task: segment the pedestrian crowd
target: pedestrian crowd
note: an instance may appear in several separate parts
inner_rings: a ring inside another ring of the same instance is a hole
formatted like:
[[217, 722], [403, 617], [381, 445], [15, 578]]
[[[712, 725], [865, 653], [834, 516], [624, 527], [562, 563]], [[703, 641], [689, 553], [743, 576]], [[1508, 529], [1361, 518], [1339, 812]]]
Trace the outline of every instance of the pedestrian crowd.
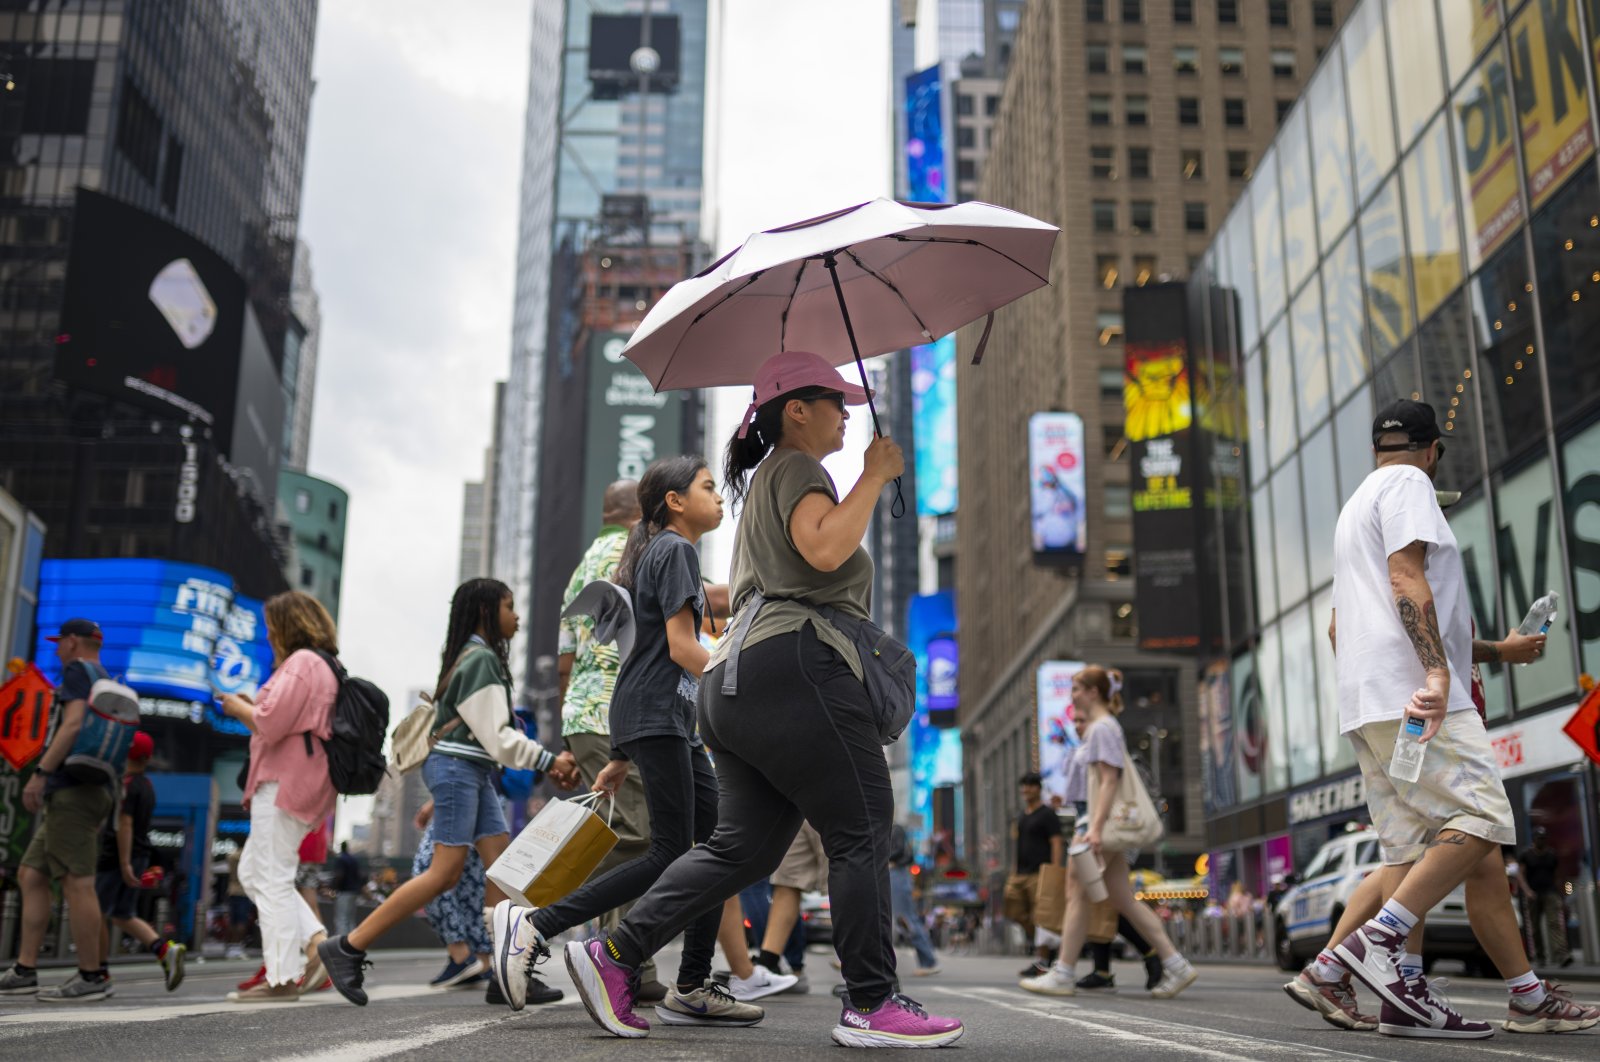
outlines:
[[[289, 1001], [327, 987], [364, 1006], [371, 948], [421, 908], [447, 951], [435, 989], [483, 986], [486, 1002], [517, 1010], [563, 998], [537, 974], [558, 947], [587, 1014], [611, 1035], [640, 1039], [661, 1025], [750, 1027], [763, 1021], [772, 996], [809, 990], [801, 897], [827, 893], [842, 994], [833, 1041], [848, 1047], [940, 1047], [961, 1038], [962, 1021], [932, 1014], [903, 991], [895, 944], [900, 929], [915, 953], [914, 977], [942, 970], [912, 896], [913, 845], [895, 817], [884, 747], [898, 727], [874, 679], [886, 641], [868, 641], [873, 562], [860, 544], [883, 491], [904, 469], [899, 446], [882, 436], [867, 446], [861, 480], [841, 497], [821, 460], [842, 448], [850, 409], [869, 396], [817, 355], [790, 351], [767, 360], [718, 479], [701, 457], [667, 457], [604, 492], [603, 525], [571, 576], [559, 643], [563, 751], [541, 745], [515, 713], [508, 649], [521, 624], [510, 588], [490, 578], [467, 580], [451, 598], [420, 773], [429, 792], [411, 877], [357, 920], [366, 874], [344, 844], [336, 857], [332, 934], [319, 914], [317, 869], [328, 859], [327, 823], [347, 769], [334, 733], [349, 690], [332, 617], [312, 596], [288, 591], [264, 604], [275, 669], [256, 695], [222, 694], [219, 707], [252, 735], [242, 786], [251, 832], [230, 864], [241, 924], [254, 908], [263, 967], [227, 998], [241, 1004]], [[1543, 635], [1474, 641], [1459, 551], [1431, 484], [1444, 450], [1431, 407], [1400, 401], [1380, 412], [1372, 430], [1378, 465], [1345, 506], [1335, 532], [1334, 638], [1342, 731], [1354, 745], [1385, 866], [1359, 885], [1327, 945], [1284, 991], [1339, 1028], [1410, 1037], [1483, 1038], [1493, 1026], [1463, 1017], [1422, 967], [1421, 927], [1428, 910], [1464, 881], [1474, 932], [1507, 981], [1509, 1032], [1569, 1032], [1600, 1024], [1600, 1011], [1533, 973], [1511, 903], [1500, 847], [1515, 843], [1512, 815], [1469, 681], [1477, 663], [1539, 660]], [[79, 738], [100, 726], [102, 700], [118, 688], [99, 661], [103, 635], [93, 620], [72, 619], [52, 639], [63, 668], [46, 749], [22, 799], [41, 818], [20, 870], [22, 914], [19, 958], [0, 978], [0, 993], [62, 1003], [110, 997], [109, 928], [128, 934], [161, 965], [168, 991], [182, 983], [186, 950], [136, 915], [150, 854], [152, 739], [141, 731], [111, 760], [86, 770]], [[1149, 997], [1172, 1000], [1200, 977], [1132, 886], [1130, 865], [1161, 833], [1122, 728], [1123, 676], [1115, 667], [1087, 665], [1071, 681], [1075, 741], [1058, 807], [1044, 802], [1039, 774], [1024, 774], [1004, 909], [1034, 952], [1019, 987], [1053, 997], [1115, 990], [1111, 953], [1118, 936], [1143, 960]], [[511, 844], [500, 777], [521, 770], [603, 798], [617, 843], [583, 884], [537, 908], [485, 875]], [[1541, 830], [1511, 878], [1547, 937], [1547, 959], [1567, 955], [1552, 853]], [[78, 970], [62, 984], [40, 987], [37, 966], [57, 882], [70, 913]], [[700, 573], [698, 542], [724, 520], [725, 497], [741, 510], [728, 586], [710, 586]], [[597, 582], [626, 592], [628, 623], [608, 622], [578, 606]], [[680, 934], [678, 968], [663, 977], [652, 957]], [[1376, 1016], [1361, 1009], [1356, 983], [1378, 997]], [[1243, 916], [1254, 908], [1242, 888], [1229, 901]], [[1421, 742], [1420, 771], [1398, 768]], [[557, 941], [592, 923], [595, 936]], [[711, 969], [720, 943], [729, 971]]]

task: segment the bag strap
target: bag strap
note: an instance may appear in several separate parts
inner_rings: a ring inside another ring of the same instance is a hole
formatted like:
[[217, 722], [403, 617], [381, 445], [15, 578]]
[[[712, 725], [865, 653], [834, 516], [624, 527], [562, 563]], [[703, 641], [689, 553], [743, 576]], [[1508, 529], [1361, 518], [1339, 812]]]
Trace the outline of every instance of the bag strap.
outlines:
[[752, 591], [735, 620], [729, 625], [725, 637], [731, 641], [730, 649], [725, 658], [721, 694], [727, 697], [737, 696], [738, 673], [743, 643], [757, 615], [767, 600], [759, 591]]
[[602, 798], [609, 800], [606, 820], [607, 827], [611, 829], [615, 806], [615, 794], [596, 791], [592, 791], [581, 796], [569, 799], [569, 803], [576, 805], [594, 805]]

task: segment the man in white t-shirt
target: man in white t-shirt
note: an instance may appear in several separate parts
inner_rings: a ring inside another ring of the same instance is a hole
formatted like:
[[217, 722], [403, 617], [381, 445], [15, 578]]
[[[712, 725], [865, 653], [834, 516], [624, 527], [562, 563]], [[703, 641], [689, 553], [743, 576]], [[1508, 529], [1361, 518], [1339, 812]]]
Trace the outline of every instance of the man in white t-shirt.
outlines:
[[[1480, 1038], [1492, 1035], [1492, 1025], [1465, 1020], [1419, 976], [1408, 977], [1400, 968], [1407, 937], [1419, 918], [1445, 897], [1493, 847], [1515, 841], [1513, 817], [1487, 735], [1470, 696], [1472, 632], [1461, 559], [1456, 540], [1438, 504], [1433, 483], [1444, 449], [1433, 408], [1402, 398], [1379, 412], [1372, 427], [1377, 466], [1341, 510], [1334, 541], [1334, 607], [1341, 732], [1350, 737], [1363, 775], [1369, 810], [1383, 847], [1382, 890], [1386, 901], [1381, 911], [1334, 948], [1333, 955], [1383, 1000], [1379, 1032], [1412, 1037]], [[1392, 779], [1387, 768], [1406, 716], [1422, 722], [1426, 755], [1415, 783]], [[1544, 997], [1542, 985], [1535, 978], [1527, 991]]]

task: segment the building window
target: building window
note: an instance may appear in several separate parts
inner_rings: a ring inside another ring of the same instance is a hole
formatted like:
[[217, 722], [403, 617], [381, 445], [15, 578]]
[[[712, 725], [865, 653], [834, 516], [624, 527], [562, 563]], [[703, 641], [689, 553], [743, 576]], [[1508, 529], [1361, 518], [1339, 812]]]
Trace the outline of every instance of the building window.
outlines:
[[1142, 45], [1124, 45], [1122, 50], [1124, 74], [1145, 74], [1147, 70], [1147, 49]]
[[1291, 49], [1272, 49], [1271, 54], [1271, 64], [1274, 77], [1290, 79], [1295, 78], [1297, 71], [1297, 62], [1295, 52]]
[[974, 96], [964, 94], [958, 94], [956, 98], [956, 113], [961, 116], [972, 116], [975, 112]]
[[1150, 233], [1154, 232], [1154, 202], [1146, 200], [1137, 200], [1130, 202], [1130, 226], [1136, 234]]
[[1142, 287], [1149, 283], [1157, 277], [1155, 256], [1135, 256], [1133, 260], [1134, 265], [1133, 278], [1135, 286]]
[[1291, 25], [1290, 16], [1290, 6], [1288, 0], [1268, 0], [1268, 16], [1270, 25], [1280, 27], [1287, 27]]
[[975, 160], [967, 158], [958, 159], [957, 166], [957, 179], [961, 181], [973, 181], [977, 180], [976, 164]]
[[957, 146], [960, 148], [975, 148], [976, 144], [976, 130], [970, 126], [962, 126], [957, 128]]
[[1136, 24], [1142, 21], [1142, 0], [1122, 0], [1121, 5], [1122, 19], [1123, 23]]
[[296, 490], [294, 503], [296, 512], [300, 514], [309, 514], [311, 507], [311, 493], [307, 490], [303, 488]]
[[1204, 179], [1203, 152], [1197, 149], [1181, 149], [1180, 154], [1181, 172], [1185, 180]]
[[1102, 494], [1105, 518], [1109, 520], [1126, 520], [1132, 518], [1131, 488], [1126, 485], [1105, 485]]
[[1198, 73], [1198, 48], [1191, 46], [1178, 46], [1173, 49], [1174, 63], [1175, 74], [1192, 76]]
[[339, 518], [339, 507], [337, 501], [330, 501], [328, 507], [328, 520], [336, 522]]
[[1323, 28], [1333, 28], [1335, 24], [1333, 0], [1312, 0], [1312, 11], [1314, 27]]
[[1129, 173], [1130, 178], [1137, 179], [1148, 179], [1151, 175], [1151, 155], [1149, 147], [1129, 147], [1128, 151]]
[[1119, 261], [1116, 256], [1103, 256], [1096, 257], [1096, 269], [1100, 284], [1104, 289], [1111, 290], [1116, 287], [1120, 276]]
[[1220, 24], [1238, 24], [1238, 0], [1217, 0], [1217, 19]]
[[1243, 127], [1247, 125], [1246, 102], [1243, 98], [1229, 98], [1224, 100], [1224, 112], [1225, 124], [1231, 127]]
[[1185, 226], [1186, 231], [1190, 233], [1204, 234], [1207, 230], [1206, 209], [1206, 204], [1202, 202], [1186, 202], [1184, 206]]
[[1174, 23], [1189, 24], [1194, 22], [1193, 0], [1172, 0], [1172, 15]]
[[1124, 451], [1124, 429], [1121, 423], [1102, 425], [1102, 439], [1105, 456], [1108, 461], [1116, 461], [1121, 457]]
[[299, 574], [299, 585], [303, 588], [310, 588], [314, 586], [315, 580], [313, 569], [305, 566], [301, 566]]
[[1114, 233], [1116, 229], [1116, 202], [1107, 200], [1095, 200], [1092, 204], [1093, 226], [1095, 233]]
[[1200, 100], [1195, 97], [1179, 97], [1177, 101], [1178, 109], [1178, 119], [1181, 126], [1197, 126], [1201, 125], [1200, 112]]
[[1091, 146], [1090, 150], [1091, 160], [1091, 177], [1115, 180], [1117, 176], [1114, 161], [1114, 148], [1110, 146]]
[[1295, 101], [1291, 99], [1278, 99], [1276, 102], [1276, 118], [1277, 124], [1281, 126], [1292, 110]]
[[161, 119], [155, 108], [129, 78], [124, 78], [119, 118], [117, 123], [116, 146], [137, 172], [153, 185], [157, 179], [163, 135]]
[[1228, 150], [1227, 157], [1228, 175], [1230, 179], [1248, 180], [1251, 175], [1249, 152], [1242, 150]]
[[1105, 0], [1085, 0], [1085, 21], [1093, 23], [1104, 22], [1106, 18], [1106, 7]]
[[1000, 103], [1000, 95], [990, 94], [985, 97], [985, 115], [992, 117], [997, 116]]
[[1223, 76], [1239, 76], [1243, 75], [1244, 54], [1243, 49], [1238, 47], [1222, 47], [1218, 49], [1219, 69]]
[[1099, 345], [1104, 346], [1122, 338], [1124, 328], [1122, 312], [1118, 311], [1100, 311], [1097, 315], [1097, 341]]
[[1107, 401], [1122, 401], [1124, 396], [1125, 373], [1123, 369], [1116, 367], [1110, 367], [1102, 366], [1099, 371], [1099, 387], [1101, 398]]
[[171, 212], [177, 212], [181, 184], [184, 153], [181, 142], [174, 136], [169, 134], [166, 141], [166, 155], [162, 177], [161, 196], [163, 204]]
[[1087, 70], [1091, 74], [1101, 74], [1109, 72], [1109, 46], [1104, 44], [1087, 44], [1086, 51]]
[[1125, 117], [1127, 126], [1143, 126], [1148, 124], [1148, 97], [1144, 95], [1128, 95], [1125, 100]]
[[1089, 121], [1092, 126], [1111, 126], [1112, 102], [1111, 96], [1103, 94], [1090, 94], [1089, 99]]

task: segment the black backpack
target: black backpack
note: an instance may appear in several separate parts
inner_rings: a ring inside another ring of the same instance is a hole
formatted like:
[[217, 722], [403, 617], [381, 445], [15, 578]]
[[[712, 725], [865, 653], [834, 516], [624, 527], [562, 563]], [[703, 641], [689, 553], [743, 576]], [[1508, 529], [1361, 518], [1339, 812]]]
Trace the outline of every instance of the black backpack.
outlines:
[[[328, 761], [330, 777], [336, 792], [346, 795], [369, 795], [375, 793], [387, 770], [387, 762], [381, 751], [388, 731], [389, 702], [382, 690], [368, 680], [350, 676], [335, 656], [317, 649], [317, 654], [332, 670], [338, 682], [338, 690], [331, 718], [331, 736], [322, 742]], [[312, 752], [312, 735], [307, 731], [304, 736], [308, 755]]]

